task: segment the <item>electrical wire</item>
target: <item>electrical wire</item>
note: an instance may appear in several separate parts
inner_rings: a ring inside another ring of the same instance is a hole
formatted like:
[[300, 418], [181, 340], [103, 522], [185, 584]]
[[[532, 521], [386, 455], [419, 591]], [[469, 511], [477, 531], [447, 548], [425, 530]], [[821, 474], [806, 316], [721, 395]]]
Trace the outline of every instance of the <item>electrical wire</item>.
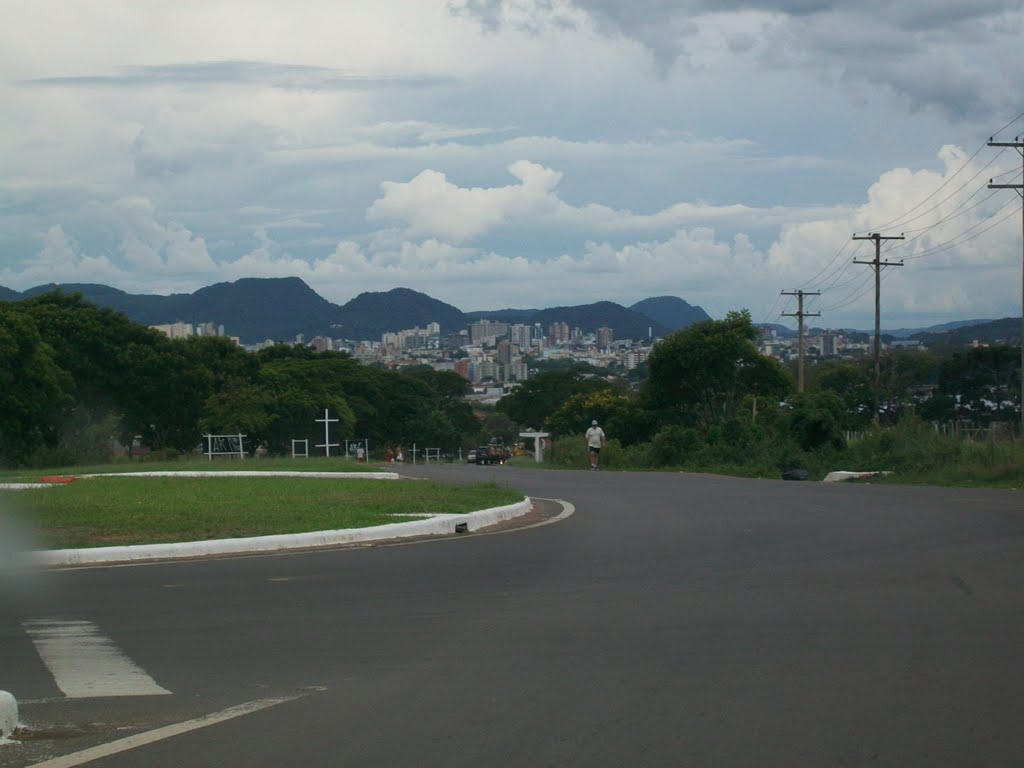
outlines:
[[[907, 261], [915, 260], [943, 252], [972, 240], [987, 232], [1007, 219], [1017, 214], [1020, 207], [1016, 205], [1004, 216], [992, 222], [997, 214], [1010, 205], [1015, 204], [1017, 201], [1011, 199], [1008, 203], [997, 210], [995, 214], [981, 221], [962, 233], [958, 238], [920, 253], [905, 257]], [[969, 237], [962, 237], [985, 222], [991, 222], [988, 226]]]
[[[908, 224], [921, 218], [951, 199], [973, 181], [993, 164], [1004, 152], [1004, 148], [980, 169], [968, 180], [949, 195], [922, 212], [911, 218], [903, 222], [903, 224]], [[882, 227], [881, 229], [885, 229], [889, 227]], [[967, 199], [970, 200], [973, 194]]]
[[991, 135], [993, 140], [998, 134], [1007, 129], [1007, 128], [1023, 118], [1024, 118], [1024, 111], [1001, 128]]

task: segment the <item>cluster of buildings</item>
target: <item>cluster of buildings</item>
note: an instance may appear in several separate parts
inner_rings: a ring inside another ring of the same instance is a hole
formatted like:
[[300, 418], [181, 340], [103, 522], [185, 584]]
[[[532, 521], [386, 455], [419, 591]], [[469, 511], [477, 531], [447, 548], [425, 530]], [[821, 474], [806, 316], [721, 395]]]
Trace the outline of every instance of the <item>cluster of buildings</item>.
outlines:
[[[307, 340], [300, 333], [293, 343], [307, 345], [319, 351], [345, 351], [361, 362], [395, 368], [417, 365], [428, 365], [438, 370], [453, 370], [475, 386], [485, 389], [500, 388], [527, 380], [530, 374], [529, 360], [562, 360], [582, 362], [620, 374], [632, 371], [645, 362], [656, 339], [640, 342], [615, 340], [613, 330], [606, 326], [589, 333], [560, 321], [545, 325], [478, 320], [459, 331], [445, 335], [438, 323], [382, 334], [380, 341], [355, 342], [320, 336]], [[868, 334], [825, 330], [806, 335], [804, 341], [805, 355], [811, 360], [835, 357], [862, 357], [872, 353], [872, 339]], [[774, 327], [765, 326], [758, 345], [762, 354], [786, 362], [798, 357], [798, 339], [794, 336], [781, 336]], [[151, 326], [173, 339], [194, 336], [226, 336], [224, 326], [208, 323], [179, 323]], [[883, 347], [920, 347], [919, 341], [892, 339]], [[245, 348], [254, 351], [277, 342], [268, 340]], [[239, 343], [238, 337], [228, 337]]]
[[443, 335], [437, 325], [384, 334], [379, 342], [363, 342], [347, 349], [359, 361], [395, 368], [414, 365], [428, 365], [439, 371], [453, 371], [480, 389], [487, 390], [524, 382], [529, 376], [529, 359], [567, 359], [583, 361], [598, 368], [633, 370], [646, 359], [650, 348], [627, 341], [615, 341], [611, 328], [600, 328], [594, 333], [585, 333], [579, 328], [570, 328], [566, 323], [553, 323], [547, 326], [506, 323], [483, 319], [454, 334]]
[[[163, 333], [171, 339], [177, 339], [195, 336], [218, 336], [223, 337], [227, 336], [224, 325], [208, 322], [195, 324], [183, 322], [178, 322], [170, 324], [148, 326]], [[231, 336], [229, 338], [237, 344], [241, 344], [239, 337]]]
[[[811, 359], [819, 359], [839, 357], [855, 358], [873, 354], [873, 335], [861, 333], [851, 335], [842, 331], [824, 330], [816, 333], [805, 335], [804, 342], [804, 355]], [[759, 348], [762, 354], [784, 362], [796, 358], [799, 353], [799, 339], [795, 336], [781, 338], [773, 327], [763, 327], [759, 344]], [[892, 339], [885, 341], [883, 337], [882, 348], [921, 348], [919, 340], [903, 339]]]
[[[438, 370], [452, 370], [476, 386], [486, 389], [500, 388], [527, 380], [530, 374], [528, 359], [581, 361], [602, 368], [630, 371], [646, 361], [651, 346], [627, 341], [615, 341], [612, 328], [602, 327], [592, 334], [562, 322], [552, 322], [545, 327], [540, 324], [519, 324], [480, 319], [457, 332], [444, 335], [439, 323], [383, 334], [380, 341], [355, 342], [318, 336], [308, 340], [300, 333], [293, 343], [310, 346], [318, 351], [345, 351], [361, 362], [395, 368], [417, 365], [428, 365]], [[223, 325], [180, 323], [152, 326], [172, 339], [196, 335], [225, 336]], [[267, 341], [245, 347], [252, 352], [277, 342]], [[238, 344], [238, 337], [230, 337]]]
[[571, 328], [566, 322], [554, 322], [545, 327], [540, 324], [519, 324], [488, 320], [470, 323], [467, 328], [447, 335], [443, 334], [437, 323], [382, 335], [380, 342], [363, 342], [355, 344], [338, 344], [333, 348], [346, 350], [361, 362], [396, 368], [412, 365], [429, 365], [438, 370], [453, 370], [475, 386], [485, 389], [514, 385], [528, 379], [530, 373], [529, 360], [551, 360], [564, 359], [585, 362], [598, 367], [632, 370], [645, 361], [650, 348], [627, 341], [615, 341], [612, 329], [603, 326], [594, 333], [585, 333], [578, 327]]

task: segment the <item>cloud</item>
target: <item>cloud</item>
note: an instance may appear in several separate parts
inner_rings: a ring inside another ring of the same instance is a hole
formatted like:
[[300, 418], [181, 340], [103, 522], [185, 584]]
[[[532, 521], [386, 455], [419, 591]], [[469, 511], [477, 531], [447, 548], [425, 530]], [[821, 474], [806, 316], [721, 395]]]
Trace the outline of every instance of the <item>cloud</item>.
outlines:
[[[912, 109], [933, 108], [958, 119], [970, 115], [984, 119], [1019, 105], [1019, 81], [1001, 75], [999, 65], [1007, 52], [1019, 49], [1024, 0], [944, 0], [896, 3], [885, 0], [634, 0], [628, 3], [604, 0], [451, 0], [452, 13], [477, 19], [489, 29], [509, 27], [534, 31], [560, 25], [634, 41], [649, 49], [660, 75], [668, 78], [679, 61], [692, 70], [725, 70], [735, 66], [732, 56], [749, 53], [764, 66], [812, 68], [852, 84], [883, 87]], [[961, 56], [965, 47], [972, 52], [969, 60]]]
[[28, 87], [105, 88], [249, 86], [267, 87], [290, 91], [361, 91], [388, 88], [432, 88], [455, 85], [459, 80], [450, 76], [443, 76], [355, 72], [325, 67], [257, 61], [210, 61], [155, 65], [116, 66], [114, 74], [67, 75], [20, 80], [20, 85]]
[[557, 188], [563, 177], [561, 172], [530, 161], [521, 160], [508, 165], [508, 171], [520, 184], [490, 188], [457, 186], [439, 171], [425, 170], [408, 182], [384, 182], [381, 186], [382, 195], [368, 208], [367, 219], [372, 222], [398, 223], [407, 238], [435, 237], [456, 243], [474, 241], [503, 230], [534, 230], [614, 237], [673, 231], [680, 227], [714, 222], [731, 227], [762, 229], [805, 218], [821, 217], [824, 207], [801, 210], [782, 206], [769, 209], [757, 209], [742, 205], [715, 206], [708, 204], [680, 203], [649, 214], [620, 210], [594, 203], [578, 206], [569, 205], [558, 196]]
[[399, 220], [404, 223], [409, 236], [437, 235], [455, 242], [462, 242], [479, 236], [505, 223], [512, 218], [520, 218], [534, 214], [543, 215], [553, 206], [559, 205], [552, 193], [562, 177], [560, 173], [528, 161], [519, 161], [509, 166], [508, 171], [521, 182], [517, 185], [487, 189], [481, 188], [463, 189], [449, 182], [442, 172], [425, 170], [407, 183], [382, 182], [382, 196], [370, 206], [366, 217], [371, 221]]

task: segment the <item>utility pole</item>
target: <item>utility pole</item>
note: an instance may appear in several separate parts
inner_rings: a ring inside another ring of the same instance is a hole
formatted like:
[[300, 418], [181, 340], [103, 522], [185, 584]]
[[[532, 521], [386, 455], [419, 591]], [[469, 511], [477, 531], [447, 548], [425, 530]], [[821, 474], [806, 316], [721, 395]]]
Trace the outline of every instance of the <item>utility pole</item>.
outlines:
[[853, 240], [873, 240], [875, 245], [875, 258], [871, 261], [854, 260], [854, 263], [871, 265], [874, 269], [875, 289], [875, 318], [874, 341], [874, 369], [875, 373], [874, 394], [874, 412], [873, 419], [875, 423], [879, 423], [881, 377], [880, 372], [880, 271], [882, 266], [903, 266], [903, 262], [881, 262], [880, 257], [881, 241], [886, 240], [903, 240], [905, 236], [883, 236], [878, 233], [873, 233], [866, 236], [853, 236]]
[[[1024, 439], [1024, 205], [1022, 205], [1022, 283], [1021, 287], [1022, 303], [1021, 338], [1021, 366], [1020, 370], [1021, 392], [1020, 435]], [[1024, 169], [1024, 143], [1021, 136], [1017, 136], [1013, 142], [996, 142], [990, 139], [987, 146], [994, 147], [1010, 147], [1016, 149], [1022, 158], [1022, 169]], [[1014, 189], [1024, 199], [1024, 184], [1014, 184], [1010, 185], [994, 184], [990, 182], [987, 188], [994, 189]]]
[[798, 393], [804, 392], [804, 366], [805, 356], [804, 333], [804, 317], [818, 317], [821, 313], [805, 313], [803, 309], [803, 300], [805, 296], [820, 296], [820, 292], [807, 292], [800, 290], [794, 292], [781, 292], [781, 295], [798, 297], [798, 311], [795, 313], [781, 313], [785, 316], [794, 316], [798, 318]]

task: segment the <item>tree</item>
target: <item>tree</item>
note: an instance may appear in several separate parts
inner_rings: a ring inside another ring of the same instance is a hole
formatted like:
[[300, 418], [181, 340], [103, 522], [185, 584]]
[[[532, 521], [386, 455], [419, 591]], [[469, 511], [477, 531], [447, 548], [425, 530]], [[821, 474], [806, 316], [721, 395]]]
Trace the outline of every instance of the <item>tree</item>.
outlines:
[[609, 437], [617, 440], [623, 445], [632, 445], [643, 441], [650, 437], [652, 424], [650, 417], [640, 406], [635, 399], [606, 390], [593, 392], [579, 393], [571, 397], [545, 421], [545, 429], [559, 436], [584, 433], [593, 420], [597, 420]]
[[791, 411], [789, 422], [789, 432], [804, 451], [812, 451], [827, 446], [837, 449], [842, 447], [845, 443], [842, 426], [845, 409], [844, 402], [834, 393], [827, 390], [817, 392], [806, 392], [795, 395], [790, 401]]
[[844, 405], [843, 425], [844, 429], [862, 429], [872, 421], [873, 398], [873, 371], [870, 361], [840, 361], [830, 360], [813, 367], [809, 379], [808, 391], [817, 392], [831, 392], [839, 398]]
[[981, 421], [988, 421], [994, 419], [1013, 420], [1020, 390], [1020, 354], [1018, 348], [1006, 346], [972, 348], [965, 353], [957, 353], [940, 366], [938, 377], [938, 393], [956, 400], [958, 416]]
[[264, 409], [267, 417], [262, 439], [272, 453], [288, 453], [293, 439], [314, 439], [323, 436], [322, 428], [315, 421], [323, 417], [325, 409], [338, 421], [331, 426], [331, 442], [340, 442], [344, 439], [354, 437], [353, 428], [357, 419], [344, 394], [339, 373], [345, 361], [327, 358], [299, 359], [282, 358], [263, 366], [260, 377], [261, 394], [250, 393], [250, 402], [258, 407], [248, 414], [256, 426], [261, 415], [259, 409]]
[[496, 406], [497, 410], [506, 414], [516, 422], [525, 427], [539, 428], [545, 421], [552, 414], [574, 395], [594, 392], [608, 388], [609, 384], [602, 379], [587, 376], [577, 369], [567, 369], [544, 372], [522, 383], [515, 391], [499, 400]]
[[759, 335], [747, 311], [729, 312], [725, 320], [701, 322], [671, 334], [655, 346], [648, 359], [648, 376], [643, 390], [650, 408], [659, 412], [664, 423], [680, 423], [705, 429], [722, 420], [734, 417], [743, 398], [749, 394], [782, 398], [792, 389], [791, 381], [779, 363], [760, 354], [754, 343]]
[[9, 465], [20, 465], [36, 450], [42, 447], [55, 445], [59, 439], [61, 426], [73, 403], [69, 393], [73, 386], [71, 378], [57, 366], [52, 348], [46, 345], [32, 320], [10, 304], [0, 302], [0, 460]]
[[433, 395], [434, 402], [460, 436], [465, 436], [479, 432], [480, 422], [475, 416], [471, 407], [464, 399], [470, 384], [460, 375], [452, 371], [437, 371], [429, 367], [420, 367], [406, 374], [412, 378], [425, 384]]

